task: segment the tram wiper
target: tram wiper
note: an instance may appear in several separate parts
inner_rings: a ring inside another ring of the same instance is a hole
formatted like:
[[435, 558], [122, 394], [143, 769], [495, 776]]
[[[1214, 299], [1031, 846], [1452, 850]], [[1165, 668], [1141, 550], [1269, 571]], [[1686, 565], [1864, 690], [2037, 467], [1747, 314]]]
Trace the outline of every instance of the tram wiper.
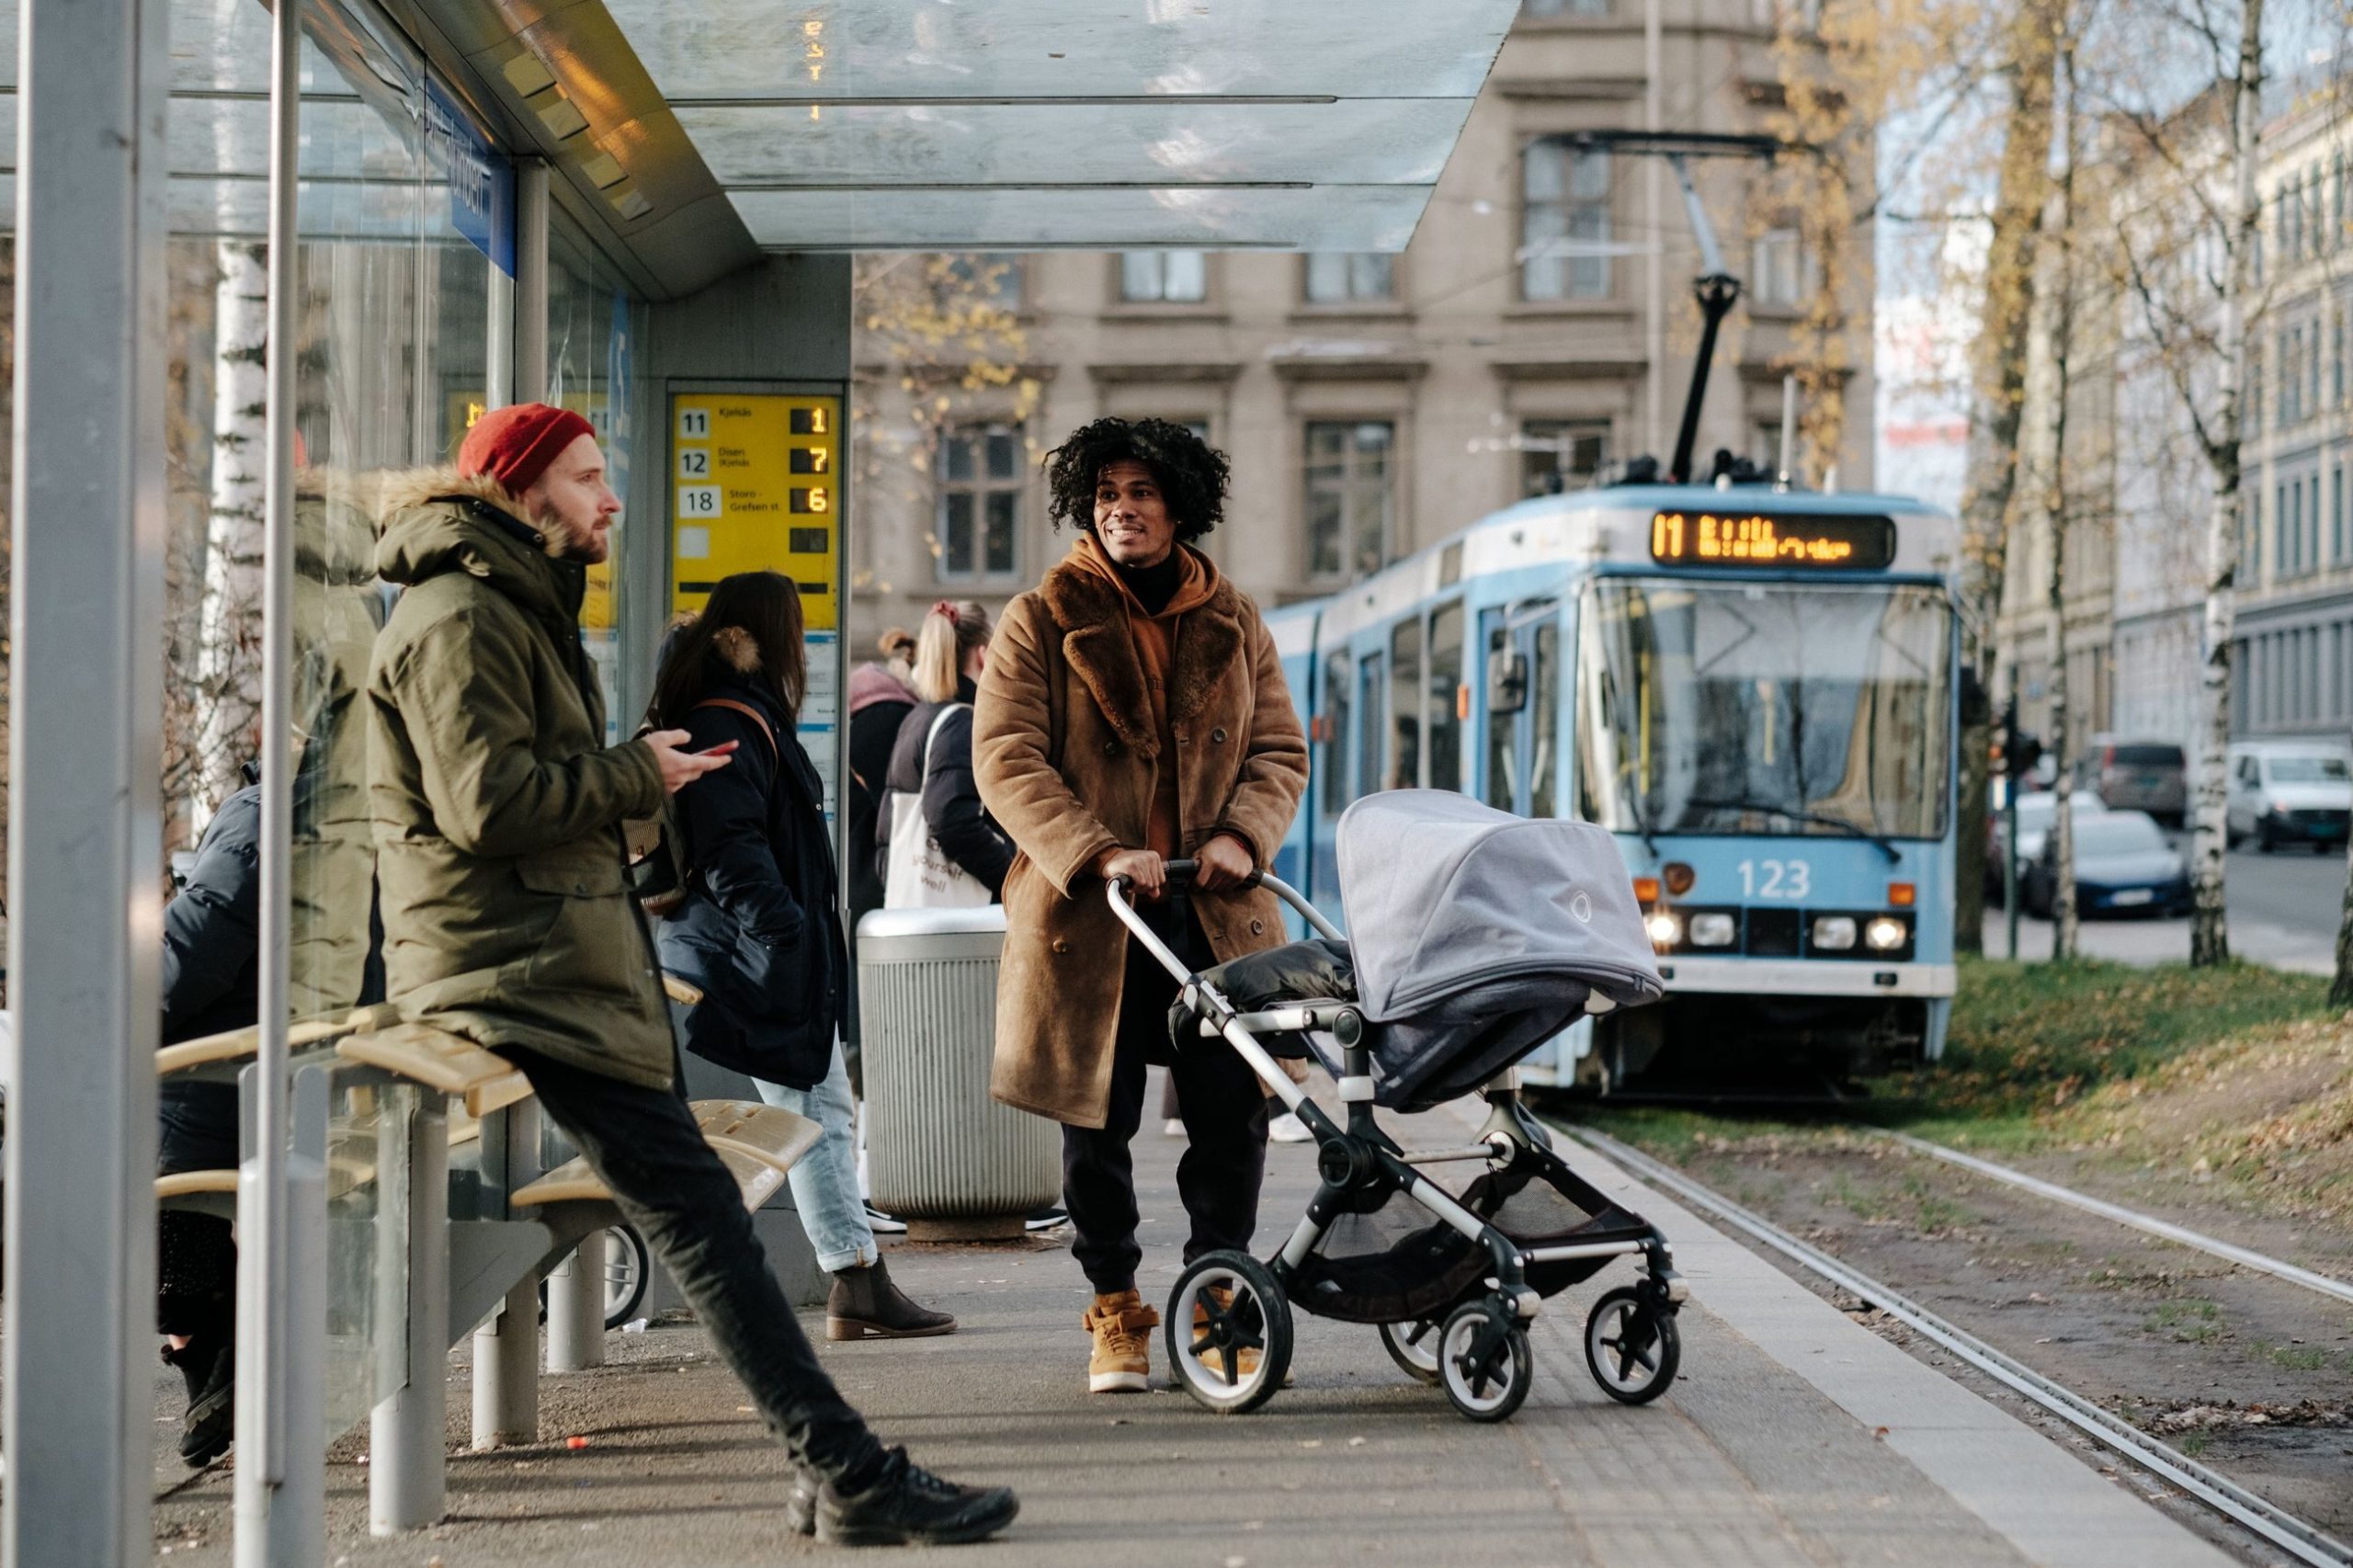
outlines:
[[1783, 804], [1750, 800], [1730, 800], [1690, 798], [1685, 802], [1688, 806], [1704, 809], [1760, 812], [1791, 820], [1836, 828], [1875, 844], [1892, 864], [1900, 861], [1900, 853], [1890, 839], [1842, 818], [1792, 809]]

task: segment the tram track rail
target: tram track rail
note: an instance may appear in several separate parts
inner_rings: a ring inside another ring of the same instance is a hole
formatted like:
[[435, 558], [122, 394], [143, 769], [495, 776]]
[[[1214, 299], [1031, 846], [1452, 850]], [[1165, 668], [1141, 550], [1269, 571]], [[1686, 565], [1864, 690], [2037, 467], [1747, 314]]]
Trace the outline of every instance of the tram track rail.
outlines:
[[1907, 1133], [1883, 1129], [1859, 1129], [1888, 1140], [1914, 1153], [1937, 1159], [2013, 1187], [2276, 1278], [2353, 1304], [2353, 1283], [2326, 1276], [2043, 1179], [1981, 1157]]
[[1654, 1185], [1883, 1313], [2126, 1460], [2302, 1562], [2326, 1568], [2353, 1564], [2353, 1548], [2175, 1449], [2104, 1408], [1668, 1165], [1591, 1128], [1555, 1123], [1561, 1130], [1638, 1179]]

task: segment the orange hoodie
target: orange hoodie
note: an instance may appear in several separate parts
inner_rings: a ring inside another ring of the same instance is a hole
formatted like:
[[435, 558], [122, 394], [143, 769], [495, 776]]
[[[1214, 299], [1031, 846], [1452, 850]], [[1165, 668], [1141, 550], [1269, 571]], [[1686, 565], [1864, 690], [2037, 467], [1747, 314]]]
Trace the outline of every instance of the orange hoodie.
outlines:
[[1117, 587], [1128, 608], [1131, 634], [1152, 704], [1151, 721], [1161, 759], [1145, 846], [1169, 859], [1182, 855], [1182, 824], [1179, 820], [1176, 749], [1168, 715], [1166, 687], [1182, 616], [1209, 603], [1220, 582], [1215, 566], [1204, 556], [1184, 545], [1176, 546], [1181, 567], [1178, 585], [1165, 607], [1156, 615], [1145, 609], [1117, 566], [1091, 535], [1080, 534], [1074, 546], [1071, 559]]

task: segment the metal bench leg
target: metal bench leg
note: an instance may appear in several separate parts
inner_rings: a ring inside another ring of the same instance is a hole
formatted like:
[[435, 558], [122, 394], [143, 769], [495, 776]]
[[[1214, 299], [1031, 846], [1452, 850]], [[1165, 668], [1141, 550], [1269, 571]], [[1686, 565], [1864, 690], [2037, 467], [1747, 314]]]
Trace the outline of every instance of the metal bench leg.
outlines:
[[[261, 1352], [241, 1358], [235, 1399], [240, 1452], [233, 1485], [233, 1559], [236, 1568], [308, 1568], [324, 1559], [326, 1317], [325, 1281], [329, 1272], [325, 1187], [329, 1081], [325, 1070], [313, 1066], [298, 1074], [292, 1089], [292, 1144], [286, 1168], [285, 1206], [267, 1226], [242, 1224], [238, 1294], [239, 1342]], [[241, 1178], [240, 1214], [250, 1214], [259, 1181], [253, 1151], [247, 1147]], [[267, 1249], [283, 1260], [277, 1275], [282, 1293], [275, 1303], [260, 1282]], [[254, 1066], [243, 1074], [246, 1138], [256, 1135]], [[276, 1306], [275, 1333], [262, 1326]]]
[[[472, 1442], [479, 1449], [535, 1441], [538, 1436], [539, 1305], [536, 1278], [526, 1278], [509, 1291], [500, 1311], [474, 1332]], [[535, 1101], [525, 1101], [495, 1114], [483, 1128], [486, 1176], [496, 1163], [506, 1193], [518, 1189], [540, 1175], [540, 1113]]]
[[583, 1239], [574, 1252], [551, 1274], [549, 1282], [547, 1368], [551, 1372], [574, 1372], [604, 1364], [604, 1286], [607, 1252], [604, 1231], [597, 1230]]
[[371, 1531], [383, 1537], [437, 1523], [444, 1511], [449, 1298], [448, 1120], [441, 1097], [403, 1086], [388, 1092], [407, 1104], [407, 1213], [406, 1348], [404, 1385], [376, 1404], [371, 1416], [369, 1489]]

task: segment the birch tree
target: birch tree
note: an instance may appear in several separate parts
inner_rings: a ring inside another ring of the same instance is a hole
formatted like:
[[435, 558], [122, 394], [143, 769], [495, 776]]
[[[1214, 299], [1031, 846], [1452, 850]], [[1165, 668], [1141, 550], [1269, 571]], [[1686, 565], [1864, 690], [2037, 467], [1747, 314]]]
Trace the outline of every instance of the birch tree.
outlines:
[[[1982, 320], [1971, 414], [1969, 472], [1961, 512], [1964, 544], [1964, 652], [1986, 689], [1991, 689], [1995, 652], [1990, 636], [2002, 605], [2018, 483], [2018, 451], [2024, 414], [2029, 350], [2037, 288], [2037, 257], [2048, 199], [2054, 69], [2063, 0], [2022, 0], [2007, 16], [2004, 71], [2007, 93], [1982, 285]], [[1980, 724], [1964, 735], [1961, 831], [1967, 859], [1982, 856], [1988, 804], [1990, 726]], [[1973, 951], [1982, 948], [1982, 878], [1968, 876], [1964, 866], [1958, 927], [1961, 943]]]
[[2075, 69], [2075, 29], [2063, 16], [2058, 44], [2058, 72], [2067, 89], [2059, 118], [2059, 174], [2055, 202], [2053, 287], [2050, 302], [2050, 454], [2043, 498], [2052, 562], [2048, 579], [2052, 670], [2050, 680], [2050, 743], [2057, 780], [2058, 799], [2050, 831], [2053, 871], [2052, 960], [2071, 962], [2078, 954], [2079, 924], [2075, 869], [2070, 677], [2067, 643], [2068, 541], [2071, 502], [2067, 448], [2076, 308], [2075, 232], [2077, 86]]
[[195, 781], [208, 812], [238, 787], [238, 769], [254, 750], [259, 724], [259, 662], [265, 504], [267, 301], [266, 247], [249, 240], [231, 239], [219, 245], [220, 276], [216, 289], [211, 502], [204, 554], [196, 674], [199, 778]]
[[[2112, 117], [2139, 142], [2139, 165], [2147, 171], [2138, 211], [2117, 228], [2130, 286], [2206, 461], [2209, 483], [2203, 544], [2202, 634], [2192, 801], [2192, 965], [2219, 965], [2229, 958], [2225, 891], [2225, 800], [2236, 581], [2244, 528], [2243, 458], [2250, 315], [2259, 312], [2256, 269], [2261, 215], [2259, 192], [2266, 0], [2242, 0], [2235, 19], [2203, 5], [2164, 14], [2152, 24], [2184, 30], [2211, 74], [2205, 89], [2172, 113], [2118, 99]], [[2220, 265], [2198, 266], [2200, 235], [2211, 235]]]

